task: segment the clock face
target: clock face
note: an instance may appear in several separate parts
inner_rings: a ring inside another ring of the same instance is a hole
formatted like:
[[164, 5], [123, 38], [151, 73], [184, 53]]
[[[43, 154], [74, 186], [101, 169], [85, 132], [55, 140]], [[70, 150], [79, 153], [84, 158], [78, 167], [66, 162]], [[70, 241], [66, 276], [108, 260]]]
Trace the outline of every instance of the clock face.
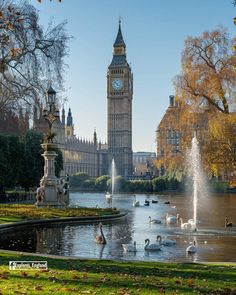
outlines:
[[117, 78], [112, 81], [112, 86], [114, 90], [119, 90], [123, 88], [123, 81], [121, 79]]

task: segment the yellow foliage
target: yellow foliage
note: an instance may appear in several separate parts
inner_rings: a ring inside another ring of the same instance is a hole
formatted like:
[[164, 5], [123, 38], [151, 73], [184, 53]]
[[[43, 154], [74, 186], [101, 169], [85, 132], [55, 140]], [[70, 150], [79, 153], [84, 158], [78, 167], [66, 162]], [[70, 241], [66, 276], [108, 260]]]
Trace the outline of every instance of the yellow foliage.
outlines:
[[209, 121], [209, 131], [208, 138], [204, 150], [204, 155], [205, 163], [207, 163], [208, 168], [214, 175], [218, 176], [224, 172], [233, 177], [234, 173], [236, 173], [236, 113], [226, 114], [216, 113], [212, 115]]

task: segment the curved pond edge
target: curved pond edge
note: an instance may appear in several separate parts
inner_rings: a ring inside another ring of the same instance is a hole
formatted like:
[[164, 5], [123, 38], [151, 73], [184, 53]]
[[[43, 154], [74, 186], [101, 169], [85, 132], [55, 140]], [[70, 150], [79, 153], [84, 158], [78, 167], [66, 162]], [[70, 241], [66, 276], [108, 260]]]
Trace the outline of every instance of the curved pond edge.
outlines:
[[22, 228], [27, 226], [33, 226], [38, 225], [36, 226], [51, 225], [64, 225], [89, 224], [93, 224], [101, 222], [105, 222], [107, 223], [119, 221], [126, 217], [128, 213], [126, 212], [122, 212], [117, 214], [112, 215], [96, 216], [90, 216], [72, 217], [54, 218], [40, 219], [23, 221], [7, 223], [5, 224], [0, 224], [0, 232], [15, 230], [18, 228]]

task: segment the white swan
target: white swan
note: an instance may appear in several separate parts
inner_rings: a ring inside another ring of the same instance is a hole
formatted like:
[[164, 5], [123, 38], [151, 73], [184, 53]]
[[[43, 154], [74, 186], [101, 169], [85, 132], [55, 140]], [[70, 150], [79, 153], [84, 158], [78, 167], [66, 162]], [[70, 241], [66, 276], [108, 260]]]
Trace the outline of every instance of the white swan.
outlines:
[[196, 223], [194, 219], [189, 219], [188, 222], [189, 223], [196, 225], [194, 224], [200, 224], [200, 221], [198, 220], [196, 220]]
[[196, 241], [194, 240], [192, 245], [191, 245], [186, 248], [186, 252], [189, 253], [196, 253], [197, 252]]
[[140, 206], [140, 202], [138, 201], [136, 201], [136, 196], [134, 196], [133, 205], [135, 207], [136, 207]]
[[102, 235], [97, 235], [95, 238], [95, 242], [99, 244], [106, 244], [107, 243], [105, 237], [103, 233], [102, 226], [103, 228], [102, 223], [100, 223], [99, 226], [101, 234]]
[[167, 246], [171, 246], [176, 244], [176, 241], [175, 240], [167, 239], [162, 239], [162, 238], [159, 234], [157, 237], [157, 241], [160, 241], [161, 245]]
[[152, 224], [160, 224], [163, 222], [161, 220], [157, 219], [152, 219], [150, 215], [149, 218], [149, 223]]
[[193, 225], [192, 223], [187, 223], [189, 222], [183, 223], [183, 222], [182, 218], [179, 219], [181, 223], [180, 225], [182, 229], [191, 229]]
[[112, 193], [111, 195], [108, 191], [106, 194], [106, 198], [109, 199], [113, 198], [112, 197]]
[[177, 216], [171, 215], [170, 216], [168, 212], [166, 215], [166, 222], [169, 223], [175, 223], [180, 220], [179, 214], [175, 215]]
[[145, 239], [145, 245], [144, 249], [150, 251], [154, 251], [161, 250], [161, 248], [160, 239], [158, 244], [156, 243], [150, 244], [150, 240], [149, 239]]
[[137, 252], [136, 243], [136, 241], [134, 241], [133, 244], [122, 244], [122, 245], [124, 252]]

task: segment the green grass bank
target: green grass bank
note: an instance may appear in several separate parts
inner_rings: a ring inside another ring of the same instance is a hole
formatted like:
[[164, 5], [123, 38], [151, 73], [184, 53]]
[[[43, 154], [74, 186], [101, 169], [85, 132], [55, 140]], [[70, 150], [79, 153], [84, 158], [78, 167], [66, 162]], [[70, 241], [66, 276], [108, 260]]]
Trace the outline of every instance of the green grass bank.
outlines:
[[[178, 263], [122, 262], [103, 260], [92, 260], [52, 258], [0, 252], [0, 294], [4, 295], [23, 294], [55, 294], [59, 295], [70, 294], [92, 294], [111, 295], [118, 294], [122, 295], [137, 294], [145, 294], [147, 295], [156, 294], [236, 294], [236, 265], [224, 264], [212, 264]], [[9, 270], [8, 265], [11, 260], [48, 261], [48, 270]]]
[[98, 217], [116, 214], [120, 212], [114, 208], [106, 208], [102, 209], [92, 208], [71, 208], [59, 209], [61, 208], [36, 207], [35, 205], [25, 204], [0, 204], [0, 224], [12, 222], [32, 220], [39, 219], [62, 218], [69, 217], [83, 217], [96, 216]]

